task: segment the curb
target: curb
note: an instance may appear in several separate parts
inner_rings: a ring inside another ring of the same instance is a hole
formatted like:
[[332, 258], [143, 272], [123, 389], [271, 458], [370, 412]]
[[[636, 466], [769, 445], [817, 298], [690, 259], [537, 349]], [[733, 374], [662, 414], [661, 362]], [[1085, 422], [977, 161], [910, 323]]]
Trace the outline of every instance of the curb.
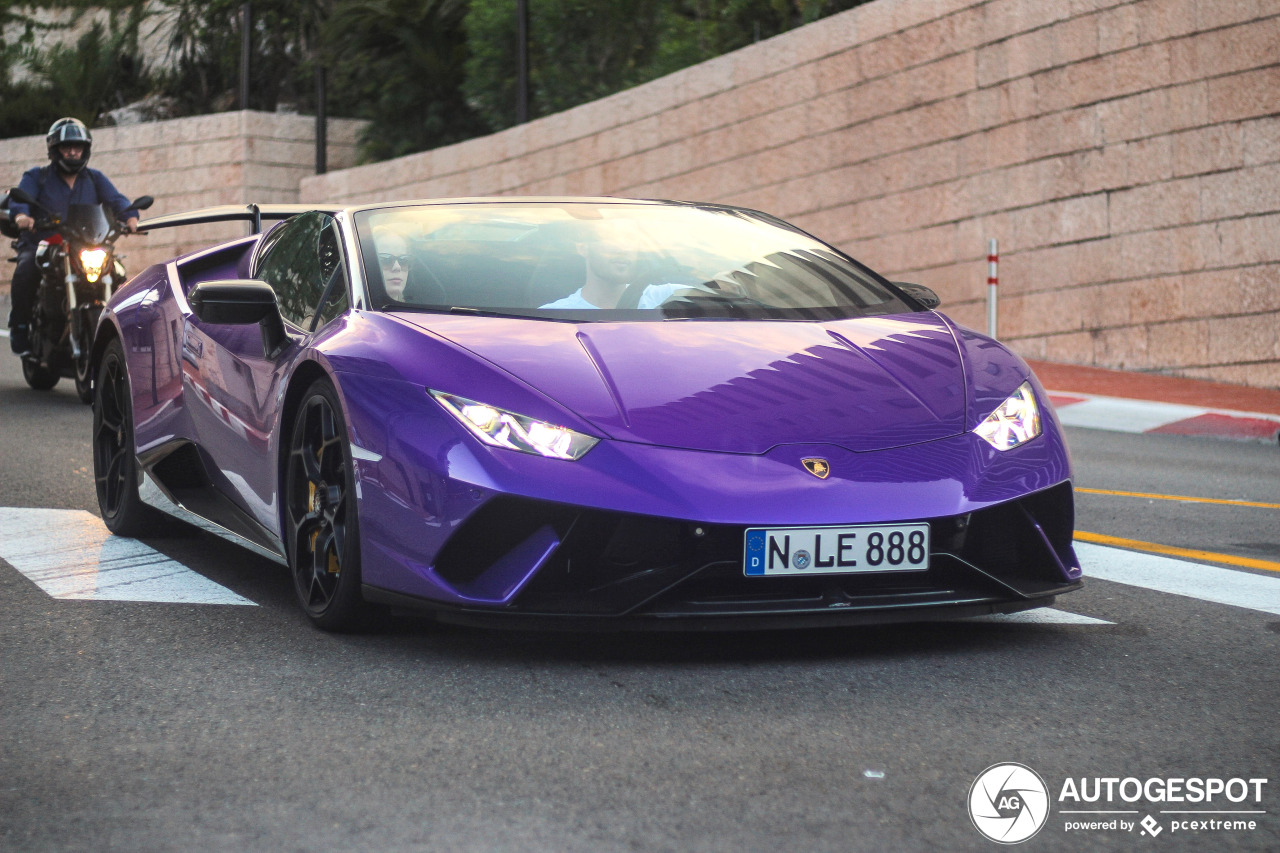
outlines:
[[1280, 415], [1212, 408], [1088, 394], [1066, 391], [1047, 391], [1061, 425], [1066, 426], [1144, 434], [1174, 434], [1273, 444], [1280, 442]]

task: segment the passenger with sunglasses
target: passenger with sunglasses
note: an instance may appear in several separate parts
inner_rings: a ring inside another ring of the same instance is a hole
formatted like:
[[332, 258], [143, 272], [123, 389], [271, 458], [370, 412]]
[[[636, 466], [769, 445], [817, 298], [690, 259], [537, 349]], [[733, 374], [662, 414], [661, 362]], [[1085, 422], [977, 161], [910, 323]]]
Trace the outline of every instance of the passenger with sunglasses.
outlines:
[[403, 302], [405, 290], [408, 283], [411, 261], [410, 244], [406, 235], [395, 229], [389, 227], [376, 229], [374, 235], [384, 287], [387, 297], [398, 302]]

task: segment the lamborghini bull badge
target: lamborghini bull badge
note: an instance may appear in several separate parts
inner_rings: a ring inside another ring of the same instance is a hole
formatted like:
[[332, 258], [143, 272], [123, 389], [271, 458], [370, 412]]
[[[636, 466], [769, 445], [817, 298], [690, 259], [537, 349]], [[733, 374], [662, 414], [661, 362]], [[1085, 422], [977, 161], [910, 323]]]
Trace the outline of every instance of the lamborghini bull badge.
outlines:
[[818, 458], [806, 458], [802, 460], [803, 466], [812, 474], [820, 479], [824, 479], [830, 474], [830, 467], [829, 463], [826, 459]]

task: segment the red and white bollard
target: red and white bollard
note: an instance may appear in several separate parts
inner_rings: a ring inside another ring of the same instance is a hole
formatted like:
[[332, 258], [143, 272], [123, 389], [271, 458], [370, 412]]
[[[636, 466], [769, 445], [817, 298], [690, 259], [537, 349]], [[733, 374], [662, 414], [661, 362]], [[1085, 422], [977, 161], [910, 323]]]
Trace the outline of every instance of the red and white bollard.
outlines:
[[998, 260], [998, 241], [994, 238], [990, 238], [988, 246], [988, 290], [987, 315], [988, 335], [993, 339], [997, 337], [997, 316]]

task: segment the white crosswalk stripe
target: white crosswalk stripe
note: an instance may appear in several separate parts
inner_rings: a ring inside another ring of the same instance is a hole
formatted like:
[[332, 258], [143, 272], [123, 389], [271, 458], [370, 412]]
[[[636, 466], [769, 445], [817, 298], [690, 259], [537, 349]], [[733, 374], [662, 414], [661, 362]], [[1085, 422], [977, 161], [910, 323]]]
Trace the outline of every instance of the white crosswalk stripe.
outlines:
[[158, 552], [137, 540], [112, 536], [100, 519], [85, 511], [0, 507], [0, 556], [54, 598], [67, 599], [243, 605], [255, 604]]
[[1110, 625], [1115, 623], [1100, 619], [1053, 608], [1041, 608], [1009, 614], [995, 614], [971, 618], [967, 621], [1001, 624], [1079, 625]]
[[1201, 564], [1154, 554], [1131, 551], [1089, 543], [1075, 542], [1075, 549], [1083, 567], [1086, 580], [1091, 577], [1162, 592], [1280, 615], [1280, 578]]

